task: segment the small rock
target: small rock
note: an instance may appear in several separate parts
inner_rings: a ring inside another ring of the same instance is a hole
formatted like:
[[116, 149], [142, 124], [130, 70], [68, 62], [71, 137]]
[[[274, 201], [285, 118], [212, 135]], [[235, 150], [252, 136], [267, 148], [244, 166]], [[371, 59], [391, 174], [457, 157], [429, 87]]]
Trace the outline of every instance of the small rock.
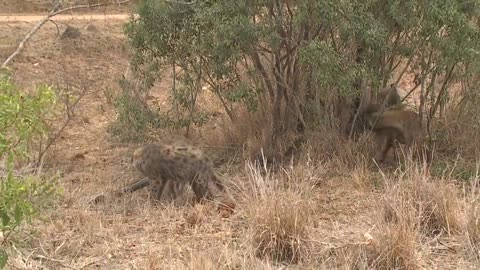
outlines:
[[92, 32], [99, 32], [98, 28], [94, 25], [93, 24], [89, 24], [86, 28], [87, 31]]

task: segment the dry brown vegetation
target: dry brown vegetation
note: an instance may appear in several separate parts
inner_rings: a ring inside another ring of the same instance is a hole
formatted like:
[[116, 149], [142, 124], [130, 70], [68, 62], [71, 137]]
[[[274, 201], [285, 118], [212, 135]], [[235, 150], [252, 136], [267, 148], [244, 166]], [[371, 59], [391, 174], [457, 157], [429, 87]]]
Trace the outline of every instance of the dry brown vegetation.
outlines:
[[[10, 260], [7, 269], [292, 269], [478, 269], [480, 265], [480, 215], [477, 172], [469, 175], [472, 185], [464, 187], [451, 168], [440, 168], [441, 173], [433, 175], [426, 167], [411, 162], [394, 171], [381, 171], [363, 154], [371, 151], [367, 138], [360, 143], [339, 139], [335, 132], [325, 130], [311, 135], [310, 142], [292, 164], [273, 172], [266, 168], [247, 161], [249, 149], [235, 149], [240, 161], [227, 163], [218, 168], [223, 176], [237, 206], [234, 215], [224, 219], [210, 203], [178, 206], [151, 204], [145, 190], [99, 206], [92, 206], [88, 203], [96, 194], [121, 187], [138, 176], [128, 164], [129, 154], [135, 146], [114, 144], [106, 130], [115, 117], [111, 99], [118, 89], [118, 80], [127, 68], [128, 54], [120, 20], [101, 20], [93, 21], [73, 20], [68, 23], [79, 28], [82, 35], [77, 39], [60, 39], [55, 24], [46, 24], [33, 38], [24, 51], [11, 65], [14, 82], [27, 89], [40, 82], [51, 83], [59, 87], [87, 85], [88, 91], [75, 112], [73, 121], [49, 152], [45, 164], [46, 170], [59, 176], [59, 187], [63, 193], [53, 208], [47, 210], [39, 221], [25, 227], [9, 241]], [[234, 145], [248, 136], [245, 126], [262, 124], [251, 119], [225, 131], [221, 118], [192, 134], [198, 144], [215, 147]], [[0, 26], [0, 59], [6, 58], [33, 23], [3, 22]], [[168, 72], [152, 94], [152, 102], [166, 104], [162, 90], [171, 86]], [[454, 132], [459, 123], [450, 127], [446, 132]], [[60, 23], [60, 31], [66, 28]]]
[[[3, 8], [0, 10], [0, 14], [5, 14], [9, 15], [14, 14], [39, 14], [39, 12], [47, 12], [51, 10], [56, 2], [62, 2], [64, 8], [65, 7], [76, 5], [91, 5], [103, 3], [106, 3], [110, 4], [108, 9], [104, 8], [93, 8], [86, 11], [89, 13], [102, 13], [107, 11], [110, 13], [124, 12], [131, 9], [138, 0], [134, 0], [126, 6], [125, 5], [121, 6], [114, 4], [119, 2], [115, 0], [64, 0], [60, 1], [38, 0], [0, 0], [0, 6]], [[81, 12], [85, 12], [84, 10]]]

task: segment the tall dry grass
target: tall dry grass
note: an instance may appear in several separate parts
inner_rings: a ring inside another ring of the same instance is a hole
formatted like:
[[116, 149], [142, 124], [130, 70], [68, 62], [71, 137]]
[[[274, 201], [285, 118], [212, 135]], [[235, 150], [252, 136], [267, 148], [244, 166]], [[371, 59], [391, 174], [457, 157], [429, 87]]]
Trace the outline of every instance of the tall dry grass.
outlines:
[[[470, 255], [460, 255], [462, 248], [468, 242], [463, 236], [464, 232], [468, 234], [471, 247], [471, 251], [478, 252], [478, 207], [475, 200], [465, 201], [460, 189], [453, 178], [437, 178], [430, 175], [428, 166], [416, 163], [409, 160], [403, 167], [399, 167], [396, 171], [384, 174], [383, 179], [385, 184], [378, 203], [376, 228], [368, 244], [359, 246], [353, 264], [357, 267], [362, 266], [368, 269], [424, 269], [432, 266], [431, 253], [437, 248], [431, 245], [439, 238], [444, 239], [441, 243], [450, 249], [458, 251], [457, 262], [462, 262], [463, 267], [469, 267], [475, 265], [474, 261]], [[445, 267], [453, 267], [449, 262], [445, 262]], [[478, 193], [474, 197], [478, 201]], [[455, 243], [448, 247], [450, 242]]]
[[471, 183], [468, 191], [465, 197], [466, 219], [466, 234], [469, 248], [467, 249], [471, 255], [475, 257], [477, 263], [480, 267], [480, 177], [478, 169], [477, 170], [476, 177]]
[[303, 167], [288, 168], [279, 173], [273, 173], [266, 167], [262, 167], [258, 164], [246, 163], [246, 169], [250, 182], [241, 188], [244, 201], [249, 203], [244, 204], [244, 214], [248, 229], [247, 235], [255, 256], [263, 260], [289, 264], [304, 261], [308, 256], [310, 238], [308, 229], [311, 224], [313, 188], [316, 181], [313, 176], [314, 170], [310, 163]]
[[[90, 262], [102, 259], [99, 267], [123, 268], [128, 265], [143, 269], [374, 269], [428, 269], [450, 264], [457, 269], [475, 264], [472, 252], [478, 252], [478, 215], [467, 213], [466, 208], [478, 213], [473, 188], [468, 200], [462, 200], [462, 193], [452, 177], [437, 178], [428, 173], [430, 168], [411, 161], [393, 171], [375, 172], [362, 162], [355, 164], [353, 171], [341, 166], [342, 160], [318, 161], [314, 153], [306, 154], [295, 164], [288, 164], [274, 172], [262, 163], [246, 162], [243, 170], [235, 166], [236, 174], [226, 178], [226, 184], [237, 206], [235, 214], [225, 219], [217, 213], [214, 206], [208, 203], [203, 204], [175, 206], [149, 203], [146, 191], [132, 194], [103, 207], [87, 209], [82, 204], [82, 192], [67, 193], [68, 201], [74, 206], [63, 208], [60, 204], [47, 225], [35, 224], [40, 230], [34, 241], [21, 247], [23, 253], [11, 262], [20, 265], [21, 260], [30, 260], [27, 250], [34, 250], [33, 258], [49, 258], [34, 262], [39, 267], [60, 268], [64, 265], [80, 268]], [[451, 246], [457, 253], [451, 258], [443, 258], [442, 253], [437, 254], [436, 239], [440, 237], [445, 241], [451, 240], [470, 247], [469, 253], [464, 255], [459, 247]], [[379, 182], [377, 189], [366, 188], [374, 186]], [[111, 257], [104, 258], [104, 253]]]

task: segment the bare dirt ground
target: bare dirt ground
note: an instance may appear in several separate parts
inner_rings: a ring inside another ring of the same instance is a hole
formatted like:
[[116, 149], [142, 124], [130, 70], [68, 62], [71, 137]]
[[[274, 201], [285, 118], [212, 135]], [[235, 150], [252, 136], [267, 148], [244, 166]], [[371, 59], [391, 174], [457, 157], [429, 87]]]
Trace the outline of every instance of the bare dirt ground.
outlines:
[[[222, 168], [230, 186], [237, 193], [237, 212], [229, 218], [221, 218], [210, 204], [178, 207], [153, 205], [149, 201], [146, 192], [142, 191], [104, 206], [90, 207], [88, 202], [95, 195], [123, 185], [139, 176], [129, 167], [128, 158], [133, 146], [113, 144], [107, 131], [108, 125], [116, 118], [110, 97], [119, 90], [118, 80], [127, 68], [128, 52], [122, 28], [126, 15], [86, 15], [79, 16], [67, 15], [57, 21], [61, 34], [66, 22], [81, 29], [81, 36], [77, 39], [60, 39], [55, 24], [46, 24], [34, 36], [20, 56], [16, 58], [10, 68], [15, 82], [26, 89], [32, 89], [35, 84], [47, 82], [56, 85], [85, 85], [89, 90], [76, 111], [74, 120], [51, 150], [47, 164], [48, 170], [59, 176], [59, 187], [64, 193], [55, 208], [48, 211], [44, 219], [32, 225], [33, 233], [23, 238], [19, 235], [7, 269], [287, 269], [256, 258], [251, 237], [255, 224], [254, 214], [261, 206], [252, 206], [249, 200], [254, 197], [252, 189], [256, 178], [244, 164]], [[380, 195], [370, 186], [365, 186], [362, 171], [332, 176], [329, 164], [306, 165], [286, 171], [284, 176], [302, 179], [302, 186], [293, 201], [306, 205], [304, 209], [311, 214], [308, 228], [310, 253], [306, 262], [290, 269], [349, 269], [343, 260], [349, 259], [343, 253], [343, 249], [365, 243], [364, 233], [375, 231], [375, 210]], [[6, 59], [40, 16], [0, 16], [0, 59]], [[461, 247], [455, 246], [453, 250], [432, 243], [420, 251], [428, 254], [422, 264], [425, 269], [475, 269], [474, 265], [461, 255]], [[162, 96], [163, 90], [171, 85], [167, 77], [158, 87], [156, 95]], [[256, 202], [272, 200], [271, 196], [266, 196]], [[455, 242], [456, 238], [451, 238], [447, 243]]]

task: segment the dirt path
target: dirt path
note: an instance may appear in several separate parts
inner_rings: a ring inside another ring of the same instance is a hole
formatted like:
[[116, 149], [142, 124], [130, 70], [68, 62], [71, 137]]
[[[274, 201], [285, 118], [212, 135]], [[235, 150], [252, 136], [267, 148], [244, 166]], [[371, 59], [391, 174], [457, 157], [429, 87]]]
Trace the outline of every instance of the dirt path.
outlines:
[[[125, 20], [129, 18], [130, 14], [61, 14], [53, 17], [52, 19], [57, 20], [73, 20], [71, 19], [80, 20], [108, 20], [106, 19], [113, 20]], [[0, 22], [33, 22], [41, 20], [46, 16], [44, 15], [31, 15], [9, 14], [0, 14]]]

